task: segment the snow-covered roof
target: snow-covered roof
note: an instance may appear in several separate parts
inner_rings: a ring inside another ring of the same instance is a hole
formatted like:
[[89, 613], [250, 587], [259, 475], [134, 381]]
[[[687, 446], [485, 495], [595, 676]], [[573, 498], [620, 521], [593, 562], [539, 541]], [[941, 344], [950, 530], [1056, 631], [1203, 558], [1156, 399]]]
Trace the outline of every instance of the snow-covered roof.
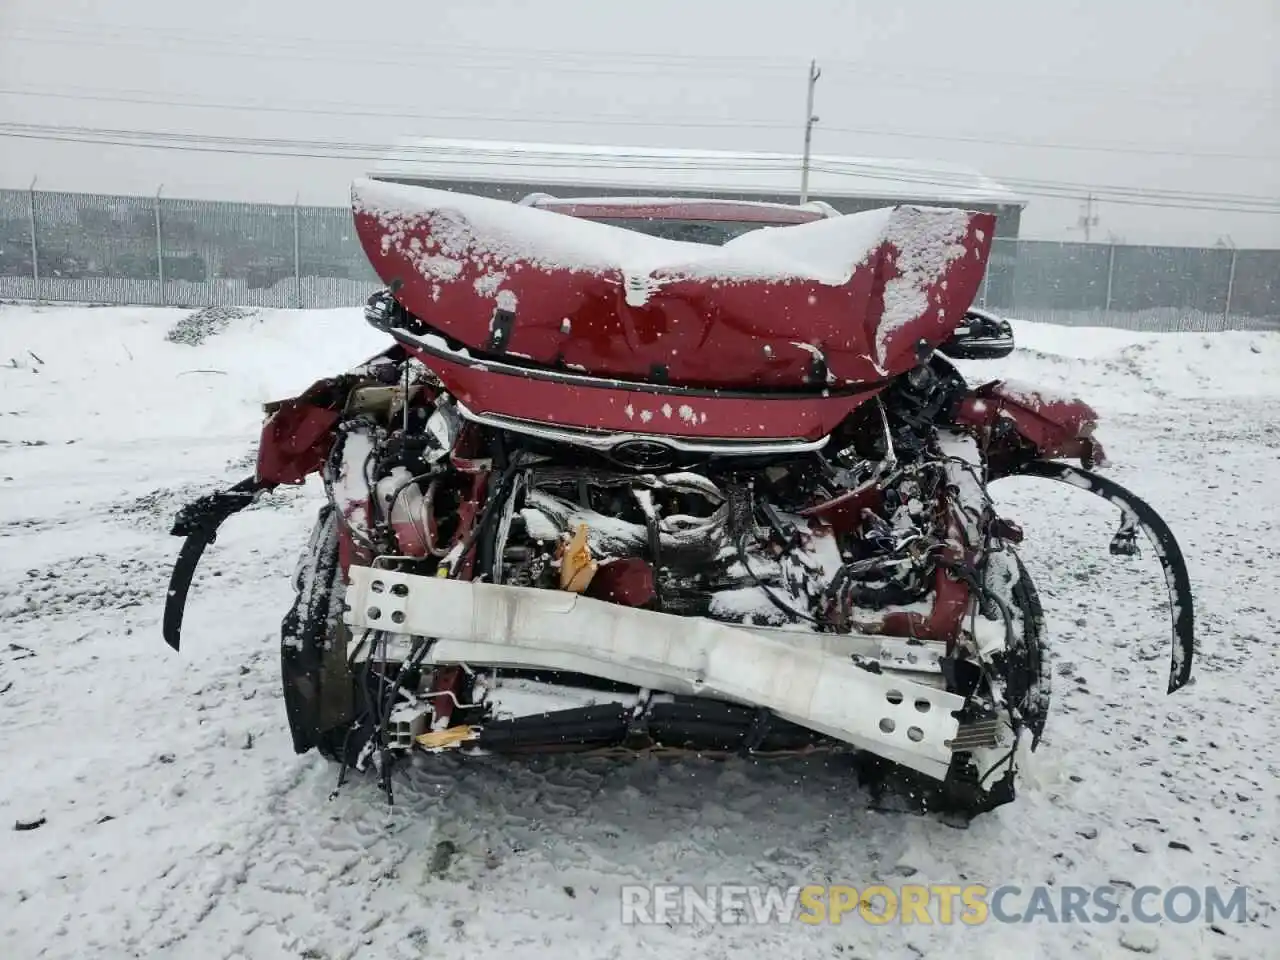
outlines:
[[[711, 194], [770, 195], [799, 194], [801, 155], [795, 154], [428, 138], [401, 141], [370, 172], [370, 177], [439, 181], [481, 181], [542, 186], [560, 185], [609, 189], [698, 191]], [[816, 154], [810, 158], [809, 194], [826, 198], [870, 198], [891, 200], [1025, 205], [1025, 198], [971, 168], [939, 161], [843, 157]]]

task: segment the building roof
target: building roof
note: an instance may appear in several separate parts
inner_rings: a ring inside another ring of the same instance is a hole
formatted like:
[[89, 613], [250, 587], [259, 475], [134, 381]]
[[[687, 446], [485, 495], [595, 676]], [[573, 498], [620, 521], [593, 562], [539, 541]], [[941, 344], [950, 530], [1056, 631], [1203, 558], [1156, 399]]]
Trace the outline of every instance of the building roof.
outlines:
[[[369, 173], [373, 178], [500, 182], [544, 187], [555, 184], [606, 189], [694, 191], [746, 195], [798, 195], [802, 157], [794, 154], [431, 138], [401, 141]], [[937, 161], [842, 157], [816, 154], [811, 157], [809, 191], [813, 197], [873, 199], [1024, 206], [1027, 199], [971, 168]]]

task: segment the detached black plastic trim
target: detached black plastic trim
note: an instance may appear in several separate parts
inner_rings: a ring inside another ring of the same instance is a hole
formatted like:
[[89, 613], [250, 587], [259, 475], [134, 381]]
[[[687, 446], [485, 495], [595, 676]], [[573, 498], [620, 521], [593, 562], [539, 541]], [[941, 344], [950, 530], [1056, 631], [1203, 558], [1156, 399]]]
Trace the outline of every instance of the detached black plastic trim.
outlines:
[[265, 486], [255, 477], [248, 477], [227, 490], [204, 496], [182, 508], [176, 517], [170, 534], [186, 538], [173, 567], [166, 598], [162, 627], [165, 643], [175, 651], [180, 650], [180, 634], [188, 591], [196, 569], [206, 547], [216, 541], [217, 530], [226, 519], [248, 506]]

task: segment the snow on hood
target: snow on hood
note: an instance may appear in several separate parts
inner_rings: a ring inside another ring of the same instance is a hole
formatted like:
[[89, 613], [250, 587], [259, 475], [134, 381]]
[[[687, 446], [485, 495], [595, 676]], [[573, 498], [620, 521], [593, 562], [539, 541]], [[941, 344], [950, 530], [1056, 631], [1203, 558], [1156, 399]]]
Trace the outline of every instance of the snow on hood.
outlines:
[[403, 247], [408, 233], [429, 218], [436, 249], [419, 251], [419, 267], [438, 280], [458, 275], [468, 259], [491, 269], [521, 261], [537, 267], [592, 272], [619, 271], [637, 291], [679, 279], [738, 280], [773, 280], [804, 279], [836, 287], [848, 283], [856, 269], [889, 240], [904, 253], [899, 265], [906, 275], [887, 292], [885, 312], [903, 323], [907, 311], [927, 308], [921, 282], [927, 286], [964, 248], [957, 244], [968, 228], [970, 213], [952, 208], [891, 207], [779, 227], [765, 227], [739, 236], [720, 246], [665, 239], [618, 227], [495, 199], [437, 189], [361, 179], [352, 184], [353, 211], [373, 217], [383, 229], [382, 251]]
[[[951, 263], [966, 254], [965, 240], [970, 221], [970, 213], [960, 210], [911, 207], [895, 208], [884, 238], [898, 250], [897, 268], [899, 275], [887, 283], [884, 290], [884, 310], [876, 332], [875, 344], [876, 360], [882, 367], [887, 363], [893, 335], [929, 311], [929, 288], [943, 277]], [[944, 292], [938, 291], [935, 301], [939, 315], [943, 313]], [[985, 240], [982, 231], [978, 231], [978, 241]], [[973, 256], [981, 256], [980, 249], [974, 248]], [[941, 286], [945, 292], [947, 281], [941, 279]]]

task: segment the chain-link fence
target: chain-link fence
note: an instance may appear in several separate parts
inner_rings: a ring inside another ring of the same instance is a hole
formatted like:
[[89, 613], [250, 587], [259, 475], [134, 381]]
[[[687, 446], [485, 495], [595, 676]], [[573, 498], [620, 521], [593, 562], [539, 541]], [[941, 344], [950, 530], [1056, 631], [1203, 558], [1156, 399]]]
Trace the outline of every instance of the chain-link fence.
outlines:
[[995, 239], [988, 269], [978, 302], [1012, 316], [1062, 324], [1112, 326], [1155, 331], [1211, 331], [1229, 329], [1280, 329], [1280, 250], [1240, 250], [1225, 247], [1195, 248]]
[[[349, 209], [248, 204], [139, 197], [0, 190], [0, 299], [185, 306], [338, 307], [360, 305], [379, 284], [358, 243]], [[1280, 329], [1280, 250], [1160, 247], [996, 239], [978, 303], [1009, 316], [1062, 324], [1124, 327], [1145, 330]]]

